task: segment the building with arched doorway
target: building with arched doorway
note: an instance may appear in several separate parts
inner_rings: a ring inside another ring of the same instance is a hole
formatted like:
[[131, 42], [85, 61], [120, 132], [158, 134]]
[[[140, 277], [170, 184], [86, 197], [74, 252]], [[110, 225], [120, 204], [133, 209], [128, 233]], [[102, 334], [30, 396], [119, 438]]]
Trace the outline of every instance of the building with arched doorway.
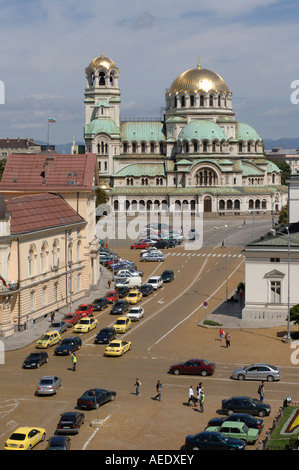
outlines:
[[119, 70], [114, 61], [102, 55], [93, 60], [85, 70], [86, 77], [85, 100], [85, 123], [84, 134], [86, 151], [97, 154], [97, 165], [100, 181], [110, 187], [110, 202], [114, 210], [129, 213], [139, 211], [172, 212], [188, 211], [195, 213], [202, 209], [206, 214], [219, 214], [240, 213], [248, 211], [278, 212], [287, 202], [287, 187], [282, 186], [279, 168], [265, 157], [262, 139], [254, 128], [247, 124], [236, 120], [232, 107], [232, 93], [223, 78], [216, 73], [200, 66], [181, 73], [165, 92], [165, 111], [162, 119], [121, 120], [121, 107], [119, 81]]

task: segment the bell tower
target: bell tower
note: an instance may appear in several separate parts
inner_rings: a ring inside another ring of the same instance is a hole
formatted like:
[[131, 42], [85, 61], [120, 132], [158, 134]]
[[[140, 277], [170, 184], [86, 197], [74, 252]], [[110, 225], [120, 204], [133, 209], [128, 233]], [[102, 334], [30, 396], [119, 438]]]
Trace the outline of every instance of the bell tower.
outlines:
[[109, 178], [113, 173], [113, 156], [119, 154], [120, 148], [120, 92], [118, 83], [119, 73], [119, 69], [112, 60], [106, 57], [105, 58], [102, 52], [101, 56], [94, 59], [85, 70], [86, 79], [85, 98], [84, 102], [85, 108], [85, 125], [84, 134], [86, 150], [97, 154], [98, 160], [99, 177], [105, 176], [104, 180], [109, 182]]

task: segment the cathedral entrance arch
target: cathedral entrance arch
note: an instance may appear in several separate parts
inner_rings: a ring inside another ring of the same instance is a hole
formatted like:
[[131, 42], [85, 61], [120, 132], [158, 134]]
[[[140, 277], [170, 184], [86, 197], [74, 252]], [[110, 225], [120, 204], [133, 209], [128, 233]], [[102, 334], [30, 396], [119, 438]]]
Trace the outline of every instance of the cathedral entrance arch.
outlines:
[[208, 213], [212, 212], [212, 198], [209, 196], [205, 196], [204, 199], [204, 213]]

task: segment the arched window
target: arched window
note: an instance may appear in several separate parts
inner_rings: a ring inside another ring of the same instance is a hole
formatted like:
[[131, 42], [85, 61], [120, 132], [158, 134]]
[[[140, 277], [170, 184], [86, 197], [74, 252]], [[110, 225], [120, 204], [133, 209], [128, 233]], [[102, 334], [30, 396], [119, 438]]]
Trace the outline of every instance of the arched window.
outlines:
[[79, 262], [81, 257], [81, 248], [82, 244], [80, 239], [78, 242], [77, 240], [76, 252], [77, 262]]
[[43, 243], [41, 250], [40, 258], [41, 266], [41, 273], [43, 273], [48, 270], [47, 255], [47, 248], [46, 243]]
[[99, 85], [103, 85], [103, 87], [106, 83], [106, 79], [105, 74], [104, 72], [100, 72], [99, 77]]
[[250, 199], [248, 204], [248, 208], [251, 209], [255, 208], [254, 207], [254, 201], [251, 199]]
[[234, 202], [234, 209], [239, 210], [240, 210], [240, 200], [236, 199]]
[[29, 250], [28, 261], [28, 274], [30, 277], [35, 275], [36, 273], [36, 251], [34, 246], [31, 246]]
[[217, 175], [215, 171], [207, 168], [202, 168], [196, 173], [195, 178], [196, 185], [201, 186], [213, 186], [217, 184]]
[[202, 95], [200, 95], [200, 107], [204, 107], [204, 96]]
[[53, 267], [57, 268], [59, 265], [59, 245], [57, 240], [56, 239], [53, 243], [52, 252], [52, 267]]
[[182, 96], [181, 99], [181, 107], [185, 107], [185, 96]]
[[190, 107], [194, 107], [195, 102], [194, 95], [191, 95], [190, 98]]
[[209, 98], [209, 106], [212, 107], [213, 107], [214, 103], [214, 99], [213, 95], [210, 95]]
[[219, 210], [225, 210], [225, 201], [223, 200], [219, 200]]

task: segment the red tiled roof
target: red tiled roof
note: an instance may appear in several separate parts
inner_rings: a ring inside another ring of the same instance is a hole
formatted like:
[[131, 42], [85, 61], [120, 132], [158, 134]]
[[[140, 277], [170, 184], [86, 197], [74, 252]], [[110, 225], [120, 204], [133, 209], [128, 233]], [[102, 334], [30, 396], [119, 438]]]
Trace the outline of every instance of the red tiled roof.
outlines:
[[57, 154], [46, 156], [42, 154], [12, 154], [8, 156], [5, 168], [0, 185], [0, 191], [10, 190], [21, 191], [54, 191], [71, 190], [76, 188], [76, 191], [85, 190], [91, 190], [93, 186], [96, 164], [96, 155], [91, 153], [85, 154], [77, 154], [71, 155]]
[[42, 194], [30, 195], [17, 197], [6, 201], [7, 212], [11, 214], [11, 224], [10, 226], [12, 234], [23, 233], [61, 226], [84, 221], [84, 220], [63, 198], [55, 194], [44, 193]]

